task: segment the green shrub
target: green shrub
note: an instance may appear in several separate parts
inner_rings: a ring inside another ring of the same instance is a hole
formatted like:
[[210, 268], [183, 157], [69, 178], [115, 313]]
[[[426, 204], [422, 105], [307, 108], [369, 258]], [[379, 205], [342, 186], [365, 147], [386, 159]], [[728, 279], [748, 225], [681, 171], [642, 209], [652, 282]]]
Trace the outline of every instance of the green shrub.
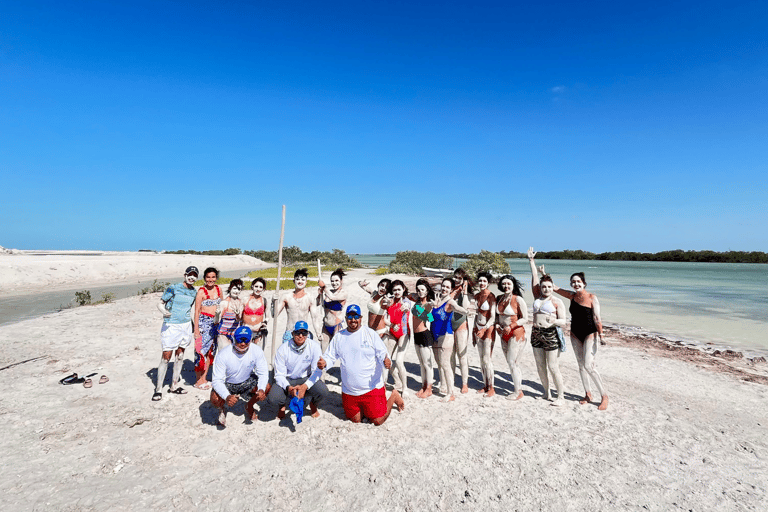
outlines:
[[92, 303], [92, 298], [89, 290], [84, 290], [82, 291], [75, 292], [75, 300], [78, 305], [82, 306], [87, 305]]
[[468, 260], [462, 263], [460, 267], [467, 271], [473, 278], [477, 276], [478, 272], [483, 271], [499, 274], [505, 274], [510, 273], [510, 266], [501, 254], [485, 250], [481, 250], [481, 252], [470, 256]]
[[[316, 264], [311, 266], [303, 267], [296, 266], [284, 267], [282, 269], [281, 278], [285, 278], [290, 277], [292, 281], [294, 272], [299, 268], [307, 268], [309, 277], [317, 277], [317, 269]], [[259, 277], [267, 279], [276, 279], [278, 270], [277, 267], [267, 268], [268, 269], [255, 270], [248, 273], [246, 277], [252, 279]]]
[[381, 266], [381, 267], [376, 268], [374, 272], [375, 275], [384, 275], [388, 273], [389, 273], [389, 271], [387, 267], [385, 267]]
[[101, 302], [104, 303], [110, 303], [115, 301], [115, 294], [113, 293], [106, 293], [102, 294]]
[[170, 286], [170, 282], [159, 282], [156, 278], [152, 284], [138, 291], [137, 295], [145, 295], [150, 293], [163, 292]]
[[448, 268], [452, 263], [453, 258], [444, 253], [439, 253], [427, 252], [423, 253], [415, 251], [402, 251], [396, 253], [395, 258], [389, 265], [388, 270], [393, 273], [401, 273], [417, 275], [422, 273], [422, 267], [439, 268]]

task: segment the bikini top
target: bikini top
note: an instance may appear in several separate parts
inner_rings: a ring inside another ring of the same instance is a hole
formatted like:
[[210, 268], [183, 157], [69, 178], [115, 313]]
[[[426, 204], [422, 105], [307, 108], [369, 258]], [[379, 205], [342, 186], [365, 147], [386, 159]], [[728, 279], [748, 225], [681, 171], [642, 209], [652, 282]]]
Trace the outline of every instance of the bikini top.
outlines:
[[248, 304], [249, 304], [251, 299], [250, 298], [244, 306], [243, 314], [251, 316], [263, 316], [265, 311], [264, 299], [260, 297], [261, 301], [261, 305], [255, 309], [251, 309]]
[[550, 298], [542, 300], [543, 299], [536, 299], [533, 304], [533, 312], [536, 313], [555, 314], [557, 310], [554, 304]]
[[[521, 316], [520, 306], [513, 294], [512, 299], [507, 301], [502, 294], [497, 300], [497, 312], [504, 315], [511, 316]], [[513, 299], [516, 306], [515, 308], [512, 307], [512, 303]], [[505, 305], [503, 312], [500, 309], [503, 304]]]
[[425, 306], [417, 303], [418, 304], [414, 304], [411, 310], [414, 316], [414, 317], [418, 318], [424, 322], [432, 322], [434, 318], [431, 311], [427, 311]]
[[206, 299], [202, 301], [201, 305], [206, 307], [211, 306], [216, 306], [220, 304], [222, 299], [221, 298], [221, 291], [218, 285], [215, 285], [215, 289], [217, 290], [218, 297], [215, 299], [211, 299], [207, 288], [203, 287], [201, 288], [205, 295]]
[[433, 316], [434, 318], [430, 326], [433, 336], [442, 336], [446, 334], [453, 334], [453, 329], [451, 323], [452, 312], [448, 312], [445, 310], [447, 303], [445, 303], [440, 306], [432, 309]]
[[341, 311], [343, 307], [343, 306], [342, 302], [337, 300], [327, 301], [323, 300], [323, 306], [327, 309], [331, 310], [332, 311]]
[[488, 311], [492, 308], [490, 308], [490, 304], [486, 296], [486, 300], [483, 300], [481, 304], [480, 302], [483, 298], [477, 299], [479, 303], [479, 309], [482, 311]]

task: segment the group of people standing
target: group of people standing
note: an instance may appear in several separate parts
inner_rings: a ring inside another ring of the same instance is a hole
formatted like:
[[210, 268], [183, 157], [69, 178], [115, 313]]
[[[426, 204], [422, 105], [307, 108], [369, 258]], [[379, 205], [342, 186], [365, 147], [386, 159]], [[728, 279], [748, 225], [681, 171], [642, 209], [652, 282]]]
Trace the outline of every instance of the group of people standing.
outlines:
[[[491, 398], [495, 393], [492, 353], [498, 335], [512, 376], [514, 391], [507, 399], [518, 400], [523, 397], [520, 362], [529, 337], [545, 399], [553, 400], [548, 381], [551, 375], [557, 393], [552, 405], [563, 404], [563, 383], [558, 358], [565, 349], [562, 328], [566, 323], [565, 306], [557, 294], [570, 299], [571, 327], [570, 337], [585, 392], [582, 404], [592, 401], [590, 381], [594, 382], [601, 396], [599, 410], [606, 410], [609, 399], [595, 364], [596, 347], [603, 342], [599, 300], [586, 290], [586, 278], [582, 272], [571, 275], [572, 292], [558, 288], [543, 267], [536, 268], [533, 248], [528, 250], [534, 299], [530, 335], [525, 330], [530, 317], [520, 281], [509, 274], [498, 278], [499, 296], [488, 288], [495, 278], [485, 271], [473, 278], [462, 268], [437, 283], [423, 278], [416, 282], [415, 292], [410, 294], [403, 280], [382, 279], [375, 288], [364, 279], [357, 284], [371, 295], [367, 303], [368, 326], [361, 325], [362, 310], [356, 304], [347, 305], [349, 296], [343, 286], [344, 270], [333, 271], [328, 286], [320, 278], [318, 295], [313, 298], [306, 290], [308, 274], [305, 268], [294, 273], [294, 290], [280, 298], [275, 308], [275, 317], [286, 310], [288, 328], [274, 355], [274, 375], [271, 383], [265, 350], [270, 309], [264, 297], [266, 282], [262, 277], [252, 280], [250, 295], [243, 296], [244, 281], [236, 278], [229, 283], [226, 297], [216, 283], [219, 271], [210, 267], [203, 272], [204, 285], [195, 291], [194, 285], [199, 273], [196, 267], [187, 268], [184, 281], [165, 290], [159, 307], [165, 316], [161, 333], [163, 351], [153, 400], [161, 400], [164, 379], [172, 354], [176, 355], [170, 393], [183, 394], [187, 392], [178, 386], [184, 350], [195, 340], [195, 387], [211, 390], [211, 403], [220, 410], [219, 423], [225, 425], [227, 407], [231, 407], [242, 397], [246, 402], [246, 418], [253, 419], [255, 402], [265, 400], [281, 408], [278, 416], [282, 418], [289, 399], [292, 408], [308, 394], [313, 416], [328, 393], [322, 379], [325, 369], [339, 360], [342, 368], [342, 401], [349, 420], [360, 421], [364, 416], [376, 424], [384, 423], [394, 405], [402, 410], [407, 378], [403, 356], [412, 337], [421, 368], [421, 388], [415, 395], [420, 398], [432, 396], [435, 384], [446, 402], [455, 400], [454, 382], [457, 366], [461, 376], [461, 393], [469, 392], [468, 341], [478, 348], [483, 383], [478, 391]], [[317, 342], [310, 340], [315, 320], [312, 307], [322, 307], [322, 323]], [[384, 369], [391, 374], [395, 385], [388, 400], [383, 387], [388, 377]], [[433, 359], [438, 367], [439, 383], [434, 383]], [[213, 365], [212, 383], [207, 381], [209, 366]]]

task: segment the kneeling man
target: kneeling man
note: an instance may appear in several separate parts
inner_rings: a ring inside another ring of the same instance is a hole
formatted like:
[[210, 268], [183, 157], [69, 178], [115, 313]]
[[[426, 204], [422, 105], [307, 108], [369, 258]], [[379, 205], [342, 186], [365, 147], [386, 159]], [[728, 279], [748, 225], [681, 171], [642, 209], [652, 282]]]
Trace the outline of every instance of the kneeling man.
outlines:
[[308, 325], [305, 321], [299, 321], [295, 323], [291, 341], [281, 344], [277, 350], [274, 362], [274, 384], [271, 388], [268, 398], [269, 403], [280, 408], [278, 415], [280, 419], [285, 418], [285, 403], [293, 397], [304, 398], [305, 392], [311, 399], [310, 404], [310, 410], [313, 417], [319, 417], [318, 407], [328, 394], [328, 389], [322, 380], [307, 385], [306, 389], [300, 388], [314, 371], [321, 356], [321, 347], [317, 342], [308, 339], [309, 334]]
[[265, 400], [269, 375], [268, 365], [261, 348], [256, 344], [251, 344], [252, 332], [248, 326], [241, 326], [236, 329], [233, 336], [234, 343], [218, 351], [213, 364], [212, 390], [210, 398], [213, 405], [220, 410], [218, 421], [222, 426], [226, 426], [226, 407], [233, 407], [241, 398], [247, 402], [245, 406], [246, 419], [251, 420], [255, 419], [254, 403]]
[[363, 417], [368, 418], [374, 425], [381, 425], [387, 420], [394, 404], [400, 411], [404, 410], [404, 401], [396, 389], [386, 399], [384, 384], [385, 369], [389, 369], [391, 365], [385, 345], [379, 336], [373, 329], [362, 325], [361, 311], [358, 305], [352, 304], [346, 308], [347, 329], [339, 331], [335, 334], [327, 350], [319, 360], [316, 369], [306, 383], [301, 385], [300, 389], [317, 384], [326, 366], [332, 366], [338, 359], [340, 363], [342, 386], [342, 402], [346, 417], [356, 423], [360, 423]]

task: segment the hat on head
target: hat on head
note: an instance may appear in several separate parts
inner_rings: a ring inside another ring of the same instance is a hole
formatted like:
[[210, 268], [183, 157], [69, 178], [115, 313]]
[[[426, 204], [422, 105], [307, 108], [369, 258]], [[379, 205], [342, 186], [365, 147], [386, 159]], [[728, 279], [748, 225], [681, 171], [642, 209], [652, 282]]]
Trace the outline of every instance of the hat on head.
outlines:
[[307, 322], [303, 321], [297, 321], [294, 327], [294, 331], [303, 330], [309, 330]]
[[250, 342], [252, 338], [252, 331], [249, 327], [245, 326], [239, 326], [234, 332], [233, 337], [235, 341], [241, 343], [246, 342]]
[[188, 266], [185, 271], [185, 275], [195, 274], [195, 275], [199, 276], [199, 271], [197, 267], [195, 266]]
[[347, 307], [346, 312], [346, 316], [348, 316], [352, 312], [356, 313], [358, 316], [362, 316], [361, 314], [361, 310], [359, 306], [355, 304], [352, 304]]

